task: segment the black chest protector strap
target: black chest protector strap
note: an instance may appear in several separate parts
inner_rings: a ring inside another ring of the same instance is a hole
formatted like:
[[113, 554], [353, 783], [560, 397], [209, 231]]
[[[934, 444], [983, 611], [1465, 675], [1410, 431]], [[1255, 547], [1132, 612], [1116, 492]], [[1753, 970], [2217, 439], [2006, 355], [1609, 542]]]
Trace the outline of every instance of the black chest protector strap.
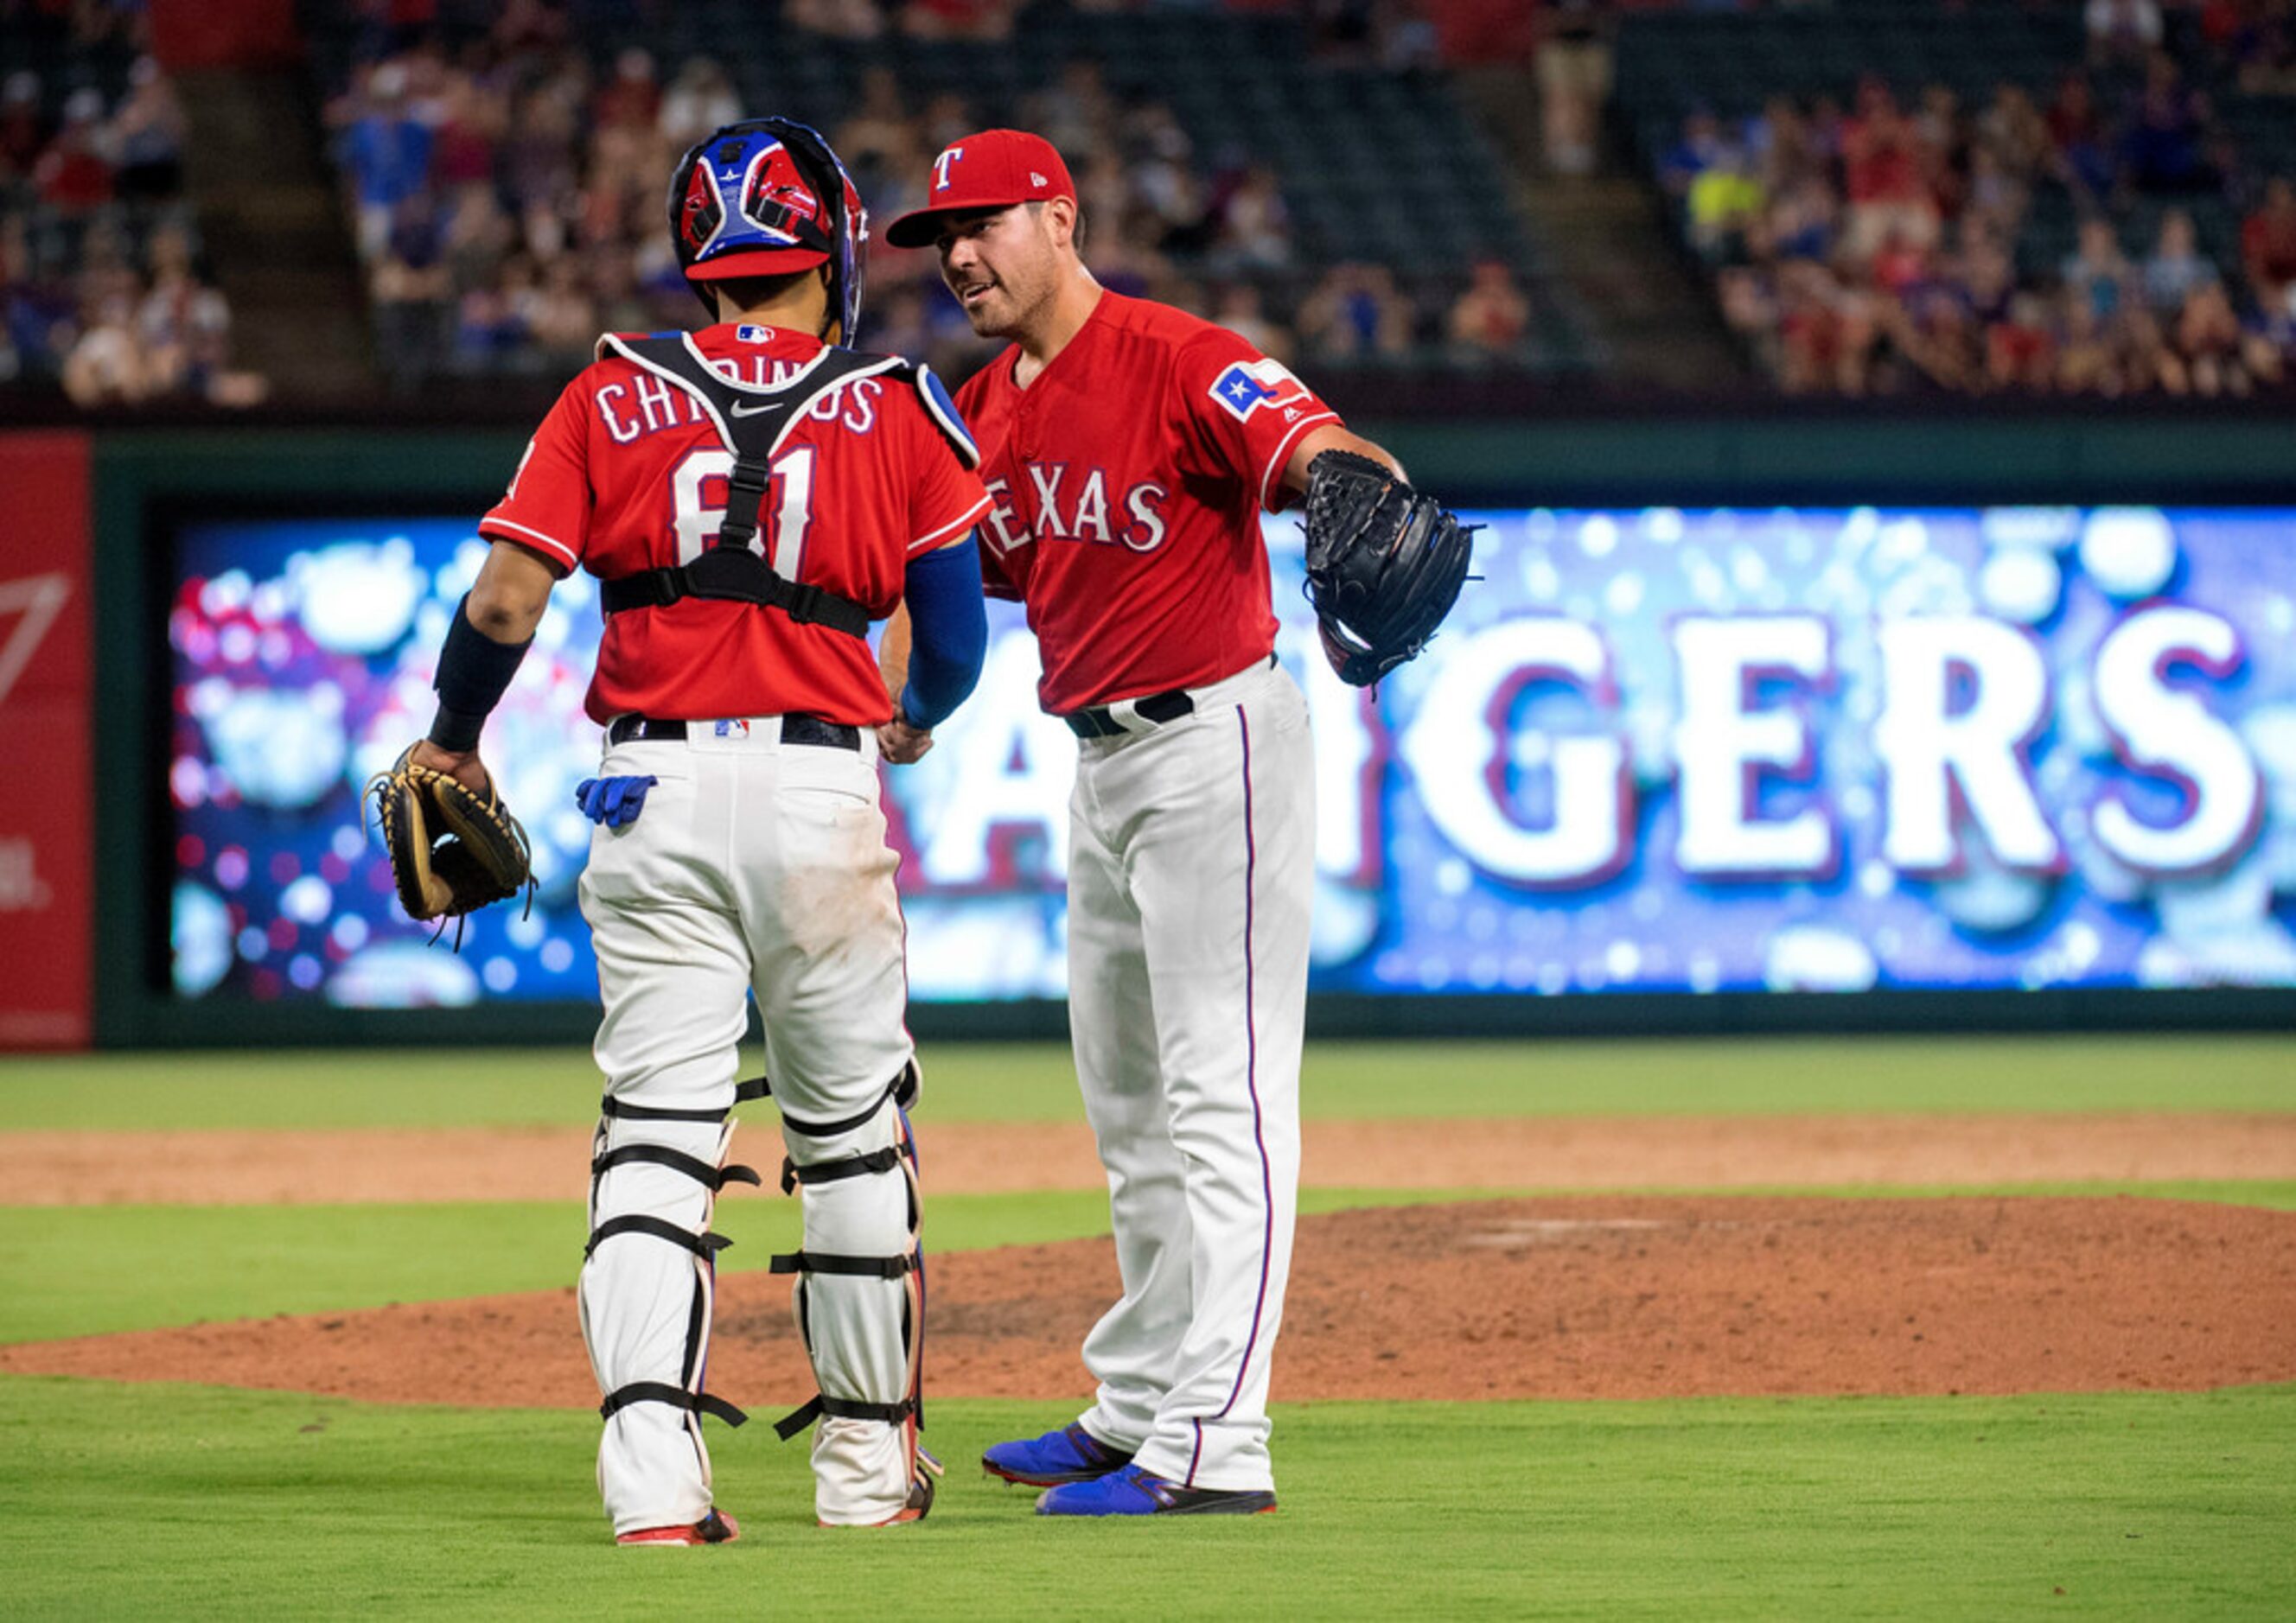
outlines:
[[772, 459], [794, 428], [816, 404], [850, 381], [902, 368], [899, 357], [869, 356], [832, 346], [782, 386], [736, 385], [713, 370], [684, 337], [632, 340], [609, 335], [599, 346], [693, 397], [734, 457], [726, 503], [715, 545], [689, 564], [647, 570], [602, 583], [601, 605], [608, 614], [698, 598], [749, 602], [781, 611], [799, 624], [818, 625], [865, 639], [871, 619], [864, 605], [834, 593], [780, 576], [750, 544], [758, 533], [760, 508], [770, 485]]

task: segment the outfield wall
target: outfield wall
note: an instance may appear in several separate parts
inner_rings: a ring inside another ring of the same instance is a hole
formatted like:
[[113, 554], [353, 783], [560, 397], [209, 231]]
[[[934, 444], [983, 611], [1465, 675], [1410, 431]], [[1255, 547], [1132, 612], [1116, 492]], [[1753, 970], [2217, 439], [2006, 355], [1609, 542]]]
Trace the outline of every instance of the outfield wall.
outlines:
[[[1796, 414], [1370, 426], [1425, 484], [1487, 517], [1486, 573], [1442, 643], [1366, 707], [1321, 675], [1284, 586], [1286, 660], [1309, 684], [1327, 764], [1315, 1024], [1322, 1031], [1742, 1029], [2287, 1022], [2289, 788], [2261, 758], [2296, 707], [2280, 607], [2296, 591], [2295, 467], [2284, 423], [2227, 416], [2177, 424], [2127, 417], [1955, 419]], [[570, 905], [519, 939], [489, 914], [463, 959], [396, 939], [373, 898], [351, 898], [373, 860], [343, 828], [299, 824], [324, 800], [338, 824], [365, 768], [354, 727], [305, 726], [316, 693], [411, 735], [430, 646], [420, 604], [379, 632], [366, 623], [394, 566], [433, 599], [453, 591], [459, 529], [492, 500], [522, 448], [515, 432], [250, 429], [3, 437], [12, 489], [37, 485], [70, 529], [70, 487], [84, 480], [93, 620], [46, 631], [34, 669], [60, 680], [74, 638], [96, 650], [84, 727], [39, 717], [45, 775], [92, 785], [95, 849], [76, 854], [53, 817], [26, 884], [7, 881], [31, 794], [0, 797], [0, 895], [25, 964], [79, 966], [77, 1027], [16, 984], [0, 1003], [0, 1041], [17, 1045], [565, 1037], [586, 1032], [586, 947]], [[1059, 1030], [1059, 729], [986, 693], [926, 773], [893, 780], [926, 1032], [1013, 1034]], [[293, 622], [271, 646], [251, 599], [347, 560], [366, 569], [324, 627]], [[516, 725], [578, 758], [579, 594], [572, 636]], [[1938, 699], [1922, 728], [1888, 697], [1930, 670]], [[2094, 811], [2120, 806], [2121, 845], [2092, 865]], [[547, 778], [514, 803], [538, 831], [558, 794]], [[1936, 791], [1925, 841], [1909, 763], [1925, 761]], [[1930, 635], [1957, 613], [1977, 641]], [[1269, 535], [1284, 578], [1287, 525]], [[68, 770], [84, 740], [93, 775]]]

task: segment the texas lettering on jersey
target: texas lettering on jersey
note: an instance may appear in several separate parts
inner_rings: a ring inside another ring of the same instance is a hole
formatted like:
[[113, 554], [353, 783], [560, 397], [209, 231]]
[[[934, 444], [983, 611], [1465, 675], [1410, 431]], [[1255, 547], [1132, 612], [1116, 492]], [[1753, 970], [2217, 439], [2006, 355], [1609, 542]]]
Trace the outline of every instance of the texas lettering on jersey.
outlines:
[[1002, 476], [985, 483], [993, 504], [985, 521], [997, 549], [1007, 552], [1029, 542], [1046, 539], [1123, 546], [1136, 552], [1152, 552], [1168, 533], [1160, 508], [1170, 496], [1165, 484], [1144, 480], [1123, 491], [1111, 510], [1110, 478], [1104, 469], [1093, 467], [1071, 482], [1069, 463], [1028, 463], [1024, 469], [1036, 518], [1025, 523], [1010, 500], [1011, 482]]
[[982, 526], [984, 580], [992, 594], [1021, 599], [1038, 638], [1044, 668], [1039, 702], [1054, 714], [1224, 678], [1267, 658], [1276, 631], [1259, 516], [1285, 504], [1281, 472], [1302, 435], [1339, 417], [1294, 375], [1233, 332], [1162, 305], [1103, 293], [1084, 328], [1026, 389], [1013, 382], [1013, 349], [994, 360], [959, 390], [958, 404], [986, 454], [982, 471], [992, 504]]
[[[557, 564], [608, 579], [690, 561], [717, 542], [734, 459], [690, 393], [611, 355], [574, 379], [534, 437], [505, 496], [480, 523], [481, 536], [523, 545]], [[775, 458], [754, 542], [780, 574], [853, 598], [880, 619], [897, 606], [910, 559], [962, 540], [988, 509], [988, 497], [906, 381], [865, 376], [823, 396], [793, 426]], [[623, 713], [685, 720], [801, 712], [861, 725], [890, 719], [893, 711], [870, 648], [859, 639], [750, 604], [693, 599], [610, 616], [586, 708], [601, 723]], [[822, 351], [818, 339], [777, 328], [720, 324], [692, 336], [696, 348], [721, 376], [754, 386], [789, 381]]]

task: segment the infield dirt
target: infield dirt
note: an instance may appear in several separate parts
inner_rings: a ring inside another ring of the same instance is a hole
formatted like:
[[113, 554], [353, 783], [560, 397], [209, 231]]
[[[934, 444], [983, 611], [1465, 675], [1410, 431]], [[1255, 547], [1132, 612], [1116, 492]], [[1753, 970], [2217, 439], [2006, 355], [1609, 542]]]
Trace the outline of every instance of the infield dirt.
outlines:
[[[1822, 1200], [1764, 1198], [1561, 1197], [1349, 1211], [1302, 1220], [1275, 1382], [1276, 1398], [1484, 1398], [2198, 1389], [2296, 1380], [2296, 1214], [2151, 1199]], [[206, 1382], [469, 1406], [595, 1404], [570, 1290], [0, 1347], [0, 1372]], [[944, 1395], [1058, 1399], [1090, 1391], [1076, 1348], [1118, 1283], [1108, 1241], [957, 1253], [932, 1260], [929, 1390]], [[720, 1276], [711, 1386], [739, 1402], [812, 1389], [789, 1315], [789, 1281], [754, 1271]]]
[[[1896, 1186], [2296, 1179], [2296, 1114], [2121, 1114], [1599, 1117], [1438, 1120], [1311, 1120], [1305, 1125], [1303, 1177], [1324, 1188], [1588, 1190], [1866, 1185]], [[327, 1129], [0, 1132], [0, 1184], [10, 1205], [201, 1204], [578, 1200], [585, 1191], [590, 1133], [580, 1127]], [[919, 1120], [928, 1194], [1099, 1189], [1105, 1180], [1083, 1123], [941, 1123]], [[767, 1167], [778, 1159], [778, 1138], [769, 1125], [747, 1122], [734, 1138], [734, 1157]]]

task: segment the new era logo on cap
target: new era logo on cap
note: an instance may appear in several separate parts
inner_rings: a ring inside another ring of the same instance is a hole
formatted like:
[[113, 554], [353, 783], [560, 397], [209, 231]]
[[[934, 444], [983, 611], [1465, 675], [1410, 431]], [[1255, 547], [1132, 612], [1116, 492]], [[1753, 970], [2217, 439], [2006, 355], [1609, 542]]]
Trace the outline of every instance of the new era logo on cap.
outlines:
[[1077, 197], [1067, 166], [1053, 145], [1039, 135], [1018, 130], [995, 129], [971, 134], [943, 150], [934, 160], [929, 205], [893, 221], [885, 236], [893, 247], [919, 248], [931, 245], [939, 234], [942, 217], [961, 212], [1003, 209], [1018, 203]]

